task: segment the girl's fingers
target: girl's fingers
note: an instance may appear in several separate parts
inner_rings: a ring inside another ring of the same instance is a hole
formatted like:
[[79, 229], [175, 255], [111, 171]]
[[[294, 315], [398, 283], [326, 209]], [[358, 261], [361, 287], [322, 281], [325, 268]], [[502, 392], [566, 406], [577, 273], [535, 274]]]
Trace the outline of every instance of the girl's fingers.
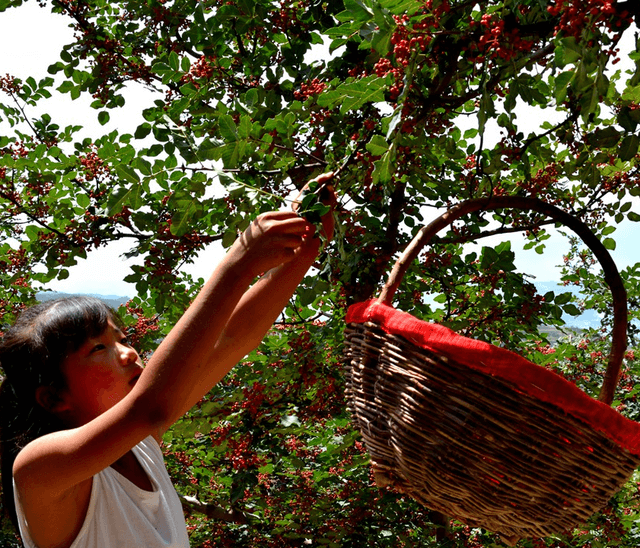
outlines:
[[335, 197], [333, 190], [333, 186], [327, 183], [334, 177], [334, 172], [328, 172], [320, 175], [311, 180], [302, 188], [297, 196], [293, 201], [291, 206], [293, 211], [297, 212], [303, 197], [310, 184], [314, 182], [318, 183], [319, 187], [317, 191], [321, 201], [325, 202], [329, 205], [333, 204], [331, 196]]
[[314, 227], [308, 221], [292, 212], [275, 212], [272, 214], [268, 213], [260, 216], [255, 222], [258, 229], [264, 232], [272, 231], [285, 234], [304, 234]]
[[280, 246], [290, 249], [296, 249], [303, 244], [303, 238], [299, 236], [290, 236], [286, 237], [283, 237], [279, 239]]

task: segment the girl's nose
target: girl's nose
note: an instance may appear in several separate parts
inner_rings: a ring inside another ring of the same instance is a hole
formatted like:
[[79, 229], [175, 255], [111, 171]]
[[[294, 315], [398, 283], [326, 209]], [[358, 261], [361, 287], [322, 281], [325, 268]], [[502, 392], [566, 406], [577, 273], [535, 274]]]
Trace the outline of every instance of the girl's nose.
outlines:
[[131, 363], [136, 361], [137, 357], [137, 353], [131, 346], [124, 344], [118, 343], [119, 358], [124, 365], [127, 365]]

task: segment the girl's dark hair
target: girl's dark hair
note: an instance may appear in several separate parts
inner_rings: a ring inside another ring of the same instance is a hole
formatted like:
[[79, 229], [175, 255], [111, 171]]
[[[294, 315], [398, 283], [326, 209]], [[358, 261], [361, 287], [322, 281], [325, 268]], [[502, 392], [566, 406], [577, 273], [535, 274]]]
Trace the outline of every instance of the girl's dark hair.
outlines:
[[86, 340], [102, 333], [110, 319], [120, 327], [122, 323], [113, 309], [98, 299], [91, 297], [70, 297], [40, 303], [22, 312], [14, 324], [0, 340], [0, 366], [5, 374], [0, 387], [0, 464], [3, 506], [17, 530], [17, 518], [13, 494], [12, 471], [14, 461], [20, 450], [31, 441], [45, 434], [64, 429], [64, 425], [52, 414], [39, 405], [36, 399], [36, 389], [41, 386], [60, 389], [65, 387], [65, 380], [61, 369], [65, 357], [79, 349]]

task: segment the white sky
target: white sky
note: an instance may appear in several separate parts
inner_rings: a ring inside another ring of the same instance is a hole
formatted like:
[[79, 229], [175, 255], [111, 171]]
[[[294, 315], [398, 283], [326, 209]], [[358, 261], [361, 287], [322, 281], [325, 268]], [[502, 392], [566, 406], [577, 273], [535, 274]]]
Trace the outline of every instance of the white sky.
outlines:
[[[0, 75], [10, 74], [25, 79], [30, 75], [38, 80], [48, 75], [47, 67], [58, 60], [58, 55], [63, 45], [71, 41], [72, 33], [64, 17], [50, 14], [46, 9], [39, 8], [36, 2], [25, 2], [21, 7], [8, 9], [0, 14]], [[128, 266], [132, 263], [123, 260], [119, 255], [128, 250], [130, 244], [120, 242], [92, 252], [89, 257], [70, 270], [70, 277], [66, 280], [50, 284], [51, 289], [71, 293], [93, 293], [107, 295], [133, 296], [136, 288], [121, 279], [129, 273]], [[126, 97], [131, 108], [123, 110], [116, 120], [113, 111], [111, 121], [105, 127], [98, 125], [96, 111], [89, 108], [90, 100], [84, 97], [72, 102], [67, 95], [56, 97], [47, 104], [46, 110], [61, 127], [72, 124], [79, 124], [85, 127], [88, 135], [99, 135], [116, 127], [122, 132], [133, 132], [142, 120], [135, 100], [148, 92], [140, 89], [132, 89]], [[568, 245], [563, 237], [556, 235], [546, 241], [547, 251], [543, 257], [532, 251], [521, 251], [524, 239], [516, 234], [512, 239], [512, 247], [516, 254], [516, 267], [541, 281], [551, 281], [559, 279], [559, 268], [554, 267], [562, 262], [562, 256], [568, 251]], [[640, 223], [624, 222], [613, 235], [619, 245], [612, 255], [620, 269], [640, 261]], [[188, 271], [196, 277], [207, 277], [221, 257], [220, 246], [214, 246], [201, 254], [195, 264], [188, 267]], [[492, 239], [481, 240], [481, 245], [492, 245]], [[621, 63], [614, 68], [622, 68], [625, 64]], [[529, 119], [539, 120], [534, 114]]]

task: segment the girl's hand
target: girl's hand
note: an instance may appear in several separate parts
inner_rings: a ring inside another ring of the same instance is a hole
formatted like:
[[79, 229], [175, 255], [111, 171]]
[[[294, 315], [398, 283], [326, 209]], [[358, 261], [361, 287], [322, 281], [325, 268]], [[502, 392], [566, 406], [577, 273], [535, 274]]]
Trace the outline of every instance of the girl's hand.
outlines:
[[[337, 200], [333, 186], [330, 181], [334, 178], [333, 172], [329, 172], [320, 175], [308, 182], [302, 189], [292, 204], [292, 210], [301, 216], [305, 216], [305, 212], [301, 210], [302, 203], [309, 192], [310, 186], [316, 186], [314, 202], [323, 204], [329, 207], [329, 211], [320, 217], [320, 221], [321, 227], [319, 227], [324, 237], [328, 240], [332, 240], [334, 229], [334, 217], [333, 213]], [[317, 182], [317, 186], [312, 184]]]
[[259, 215], [235, 242], [230, 252], [237, 254], [239, 260], [254, 277], [291, 260], [298, 255], [306, 242], [310, 239], [314, 232], [313, 225], [301, 217], [292, 212], [279, 211], [266, 213]]

